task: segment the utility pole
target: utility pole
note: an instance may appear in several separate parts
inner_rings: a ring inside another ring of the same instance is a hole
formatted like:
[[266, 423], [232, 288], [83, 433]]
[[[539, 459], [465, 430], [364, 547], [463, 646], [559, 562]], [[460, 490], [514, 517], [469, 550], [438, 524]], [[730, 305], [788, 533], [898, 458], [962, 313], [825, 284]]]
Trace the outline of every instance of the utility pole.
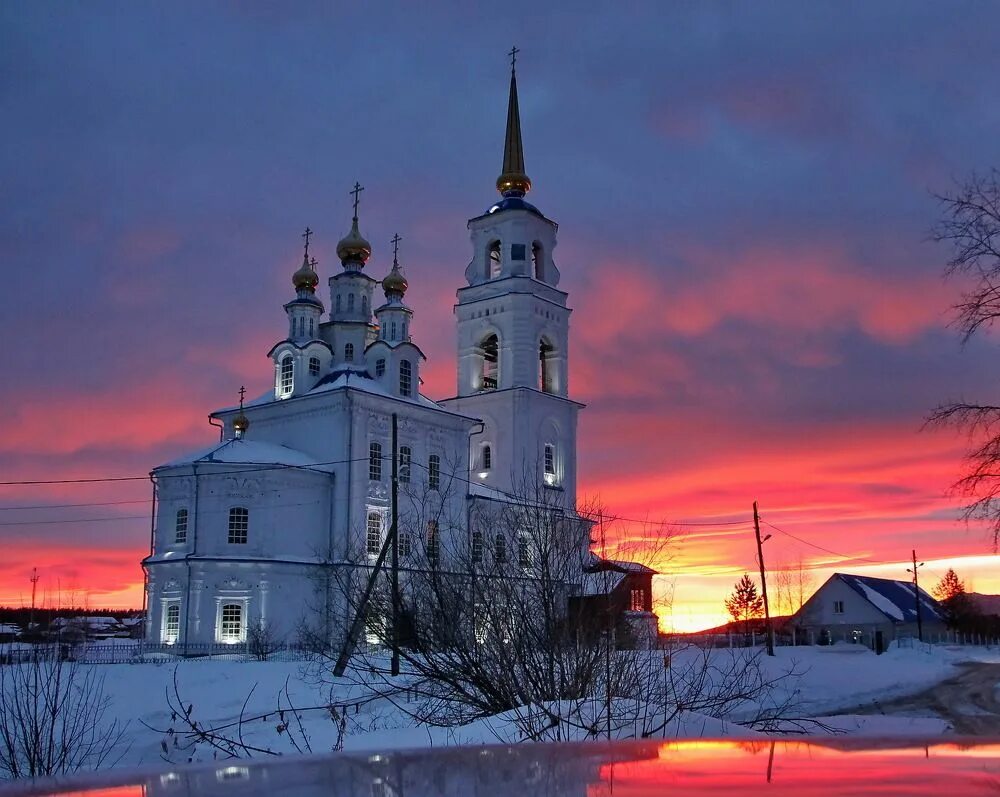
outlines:
[[[611, 740], [612, 728], [611, 697], [611, 649], [613, 642], [613, 625], [612, 608], [610, 598], [609, 579], [607, 568], [605, 570], [604, 584], [605, 584], [604, 605], [607, 621], [605, 647], [605, 705], [607, 725], [606, 724], [607, 739]], [[606, 537], [602, 507], [599, 511], [599, 521], [602, 555], [602, 559], [606, 559]]]
[[[398, 676], [400, 672], [399, 639], [400, 609], [399, 601], [398, 516], [398, 474], [399, 461], [398, 448], [397, 413], [392, 413], [392, 455], [391, 480], [391, 520], [390, 531], [391, 543], [391, 575], [392, 625], [391, 634], [392, 642], [391, 675]], [[409, 461], [406, 467], [411, 467]]]
[[36, 603], [36, 595], [37, 583], [39, 579], [37, 572], [37, 567], [34, 567], [32, 573], [31, 579], [32, 586], [31, 609], [29, 621], [29, 631], [34, 628], [34, 622]]
[[759, 517], [757, 501], [753, 501], [753, 512], [754, 526], [761, 582], [762, 593], [765, 613], [765, 625], [767, 645], [767, 652], [768, 656], [774, 656], [774, 644], [773, 633], [770, 615], [766, 583], [766, 576], [762, 548], [763, 542], [770, 538], [770, 534], [762, 540], [760, 532]]
[[915, 548], [912, 551], [912, 559], [913, 565], [912, 570], [908, 568], [906, 572], [911, 572], [913, 577], [915, 606], [917, 623], [918, 637], [919, 641], [923, 642], [922, 633], [922, 619], [918, 580], [918, 567], [925, 565], [922, 561], [918, 566]]

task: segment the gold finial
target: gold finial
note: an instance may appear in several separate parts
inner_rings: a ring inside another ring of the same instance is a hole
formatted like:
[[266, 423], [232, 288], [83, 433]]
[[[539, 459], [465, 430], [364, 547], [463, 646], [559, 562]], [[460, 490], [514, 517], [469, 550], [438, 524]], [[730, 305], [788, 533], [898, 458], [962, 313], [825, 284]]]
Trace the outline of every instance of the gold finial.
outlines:
[[233, 427], [234, 433], [237, 438], [242, 438], [250, 424], [249, 420], [245, 415], [243, 411], [245, 394], [245, 386], [241, 386], [239, 391], [240, 399], [239, 409], [240, 409], [239, 415], [233, 420]]
[[509, 53], [511, 57], [511, 77], [508, 106], [507, 122], [502, 173], [496, 183], [498, 191], [505, 196], [523, 196], [531, 189], [531, 181], [525, 172], [518, 103], [515, 66], [519, 49], [514, 46]]
[[382, 281], [383, 289], [387, 297], [392, 293], [405, 294], [408, 287], [408, 283], [399, 266], [398, 261], [398, 252], [399, 242], [403, 239], [396, 233], [391, 241], [393, 248], [393, 263], [391, 271]]
[[337, 254], [343, 263], [351, 262], [364, 264], [371, 255], [371, 245], [360, 233], [358, 226], [358, 216], [359, 194], [366, 189], [357, 182], [349, 193], [353, 196], [353, 204], [354, 212], [351, 231], [338, 243]]

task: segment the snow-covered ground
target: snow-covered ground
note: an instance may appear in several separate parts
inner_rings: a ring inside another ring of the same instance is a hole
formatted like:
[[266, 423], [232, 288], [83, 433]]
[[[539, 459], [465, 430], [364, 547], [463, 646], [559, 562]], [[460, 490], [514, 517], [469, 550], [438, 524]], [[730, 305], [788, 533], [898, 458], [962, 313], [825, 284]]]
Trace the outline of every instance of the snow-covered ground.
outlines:
[[[96, 665], [105, 676], [105, 689], [111, 700], [111, 716], [129, 724], [128, 737], [132, 745], [117, 766], [161, 763], [164, 755], [174, 762], [213, 759], [213, 750], [203, 743], [193, 754], [178, 745], [180, 737], [159, 732], [170, 727], [183, 730], [169, 710], [166, 697], [176, 673], [180, 698], [200, 725], [235, 722], [243, 710], [246, 716], [268, 715], [243, 729], [246, 742], [282, 751], [291, 750], [287, 732], [278, 730], [291, 716], [279, 714], [279, 699], [286, 710], [290, 703], [299, 708], [348, 703], [359, 694], [359, 686], [339, 686], [331, 676], [325, 685], [317, 682], [300, 662], [254, 662], [192, 660], [175, 662]], [[837, 645], [830, 647], [777, 648], [775, 658], [760, 657], [767, 676], [787, 675], [779, 684], [777, 698], [790, 697], [797, 703], [799, 717], [829, 715], [843, 708], [846, 714], [822, 719], [831, 730], [852, 734], [901, 735], [940, 735], [948, 728], [941, 720], [908, 717], [854, 716], [849, 711], [868, 702], [920, 692], [955, 673], [957, 663], [971, 660], [1000, 662], [1000, 651], [977, 648], [919, 647], [894, 649], [879, 657], [859, 646]], [[401, 711], [381, 700], [348, 711], [344, 750], [380, 750], [458, 744], [477, 744], [521, 741], [525, 718], [538, 708], [526, 708], [452, 729], [417, 727]], [[670, 737], [753, 735], [753, 731], [716, 718], [685, 712], [671, 721], [663, 735]], [[335, 744], [339, 729], [327, 710], [305, 711], [303, 727], [314, 752], [329, 751]], [[592, 717], [605, 710], [602, 700], [596, 699], [576, 708]], [[581, 738], [582, 732], [563, 727], [558, 738]], [[684, 655], [698, 656], [697, 650], [674, 658], [672, 667], [684, 667]], [[634, 729], [620, 729], [619, 736], [634, 735]], [[715, 651], [712, 655], [729, 656], [731, 651]]]

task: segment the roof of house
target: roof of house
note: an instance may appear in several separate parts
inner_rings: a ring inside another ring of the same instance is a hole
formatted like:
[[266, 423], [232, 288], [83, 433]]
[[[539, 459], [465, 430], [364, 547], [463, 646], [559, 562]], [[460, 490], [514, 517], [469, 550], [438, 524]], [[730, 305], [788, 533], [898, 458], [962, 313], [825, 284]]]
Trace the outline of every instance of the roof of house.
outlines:
[[[890, 619], [896, 622], [916, 622], [917, 616], [915, 593], [913, 584], [909, 582], [839, 573], [835, 573], [830, 579], [837, 578], [855, 591]], [[927, 592], [919, 589], [921, 618], [924, 621], [932, 621], [945, 622], [940, 605]]]
[[591, 561], [587, 564], [585, 569], [590, 572], [598, 572], [606, 570], [611, 570], [623, 573], [656, 574], [659, 572], [640, 563], [621, 560], [605, 559], [594, 556]]
[[329, 470], [329, 465], [324, 465], [308, 454], [285, 446], [239, 438], [233, 438], [214, 445], [208, 448], [180, 457], [160, 466], [160, 468], [178, 467], [198, 463], [222, 463], [264, 465], [278, 465]]

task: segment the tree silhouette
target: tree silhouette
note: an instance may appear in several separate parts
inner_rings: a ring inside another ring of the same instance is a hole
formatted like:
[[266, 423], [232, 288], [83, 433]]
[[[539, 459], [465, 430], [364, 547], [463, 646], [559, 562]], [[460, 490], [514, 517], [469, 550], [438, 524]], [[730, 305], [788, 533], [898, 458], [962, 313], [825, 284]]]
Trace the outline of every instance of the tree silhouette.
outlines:
[[944, 576], [933, 589], [932, 593], [944, 609], [945, 617], [948, 627], [957, 628], [974, 614], [974, 607], [963, 582], [959, 578], [954, 570], [949, 568]]
[[744, 574], [742, 578], [735, 584], [733, 593], [725, 601], [726, 609], [735, 622], [743, 624], [743, 630], [745, 634], [750, 634], [750, 620], [763, 616], [763, 599], [758, 592], [755, 582], [750, 578], [748, 574]]

